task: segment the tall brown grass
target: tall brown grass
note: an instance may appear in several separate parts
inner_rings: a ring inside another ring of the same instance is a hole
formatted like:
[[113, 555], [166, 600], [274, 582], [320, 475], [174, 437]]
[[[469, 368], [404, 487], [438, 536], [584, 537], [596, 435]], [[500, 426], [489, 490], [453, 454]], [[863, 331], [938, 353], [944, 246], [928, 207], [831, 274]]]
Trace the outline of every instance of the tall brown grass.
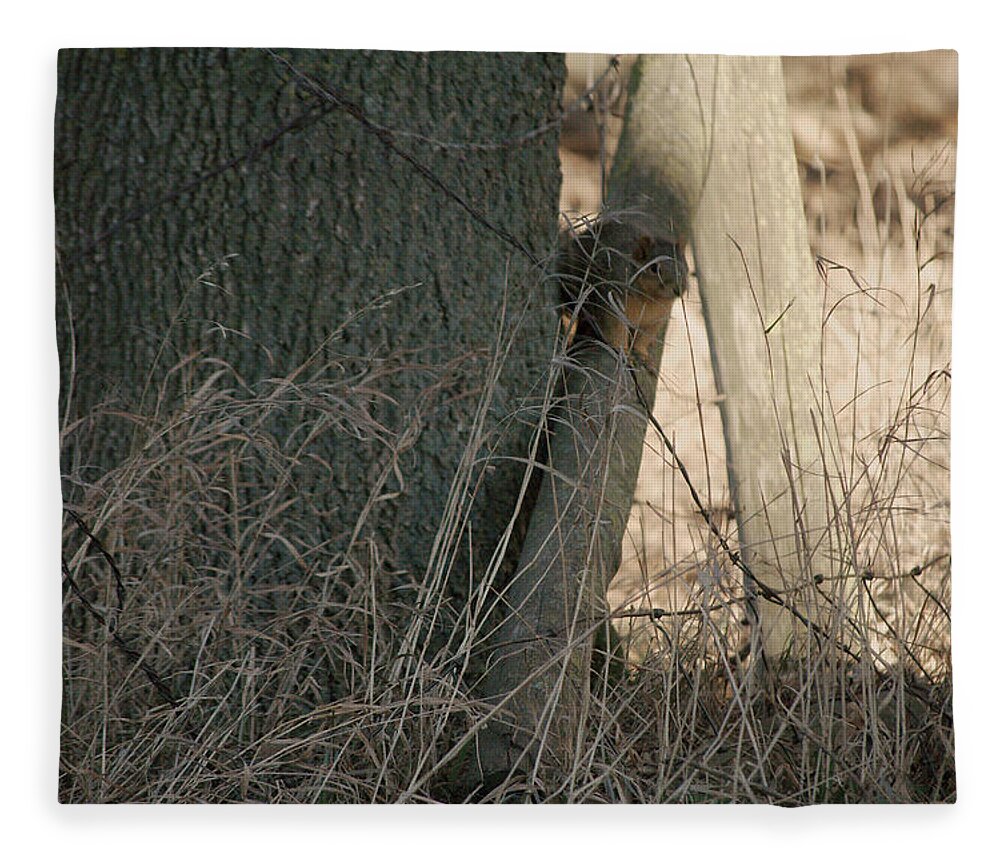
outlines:
[[[187, 394], [172, 407], [132, 414], [111, 403], [64, 430], [66, 515], [64, 531], [64, 673], [60, 792], [63, 802], [381, 802], [455, 800], [464, 744], [491, 711], [476, 695], [474, 670], [496, 600], [493, 571], [477, 572], [468, 606], [453, 607], [445, 588], [448, 558], [465, 543], [477, 460], [490, 457], [484, 434], [473, 428], [448, 509], [441, 515], [438, 548], [426, 571], [401, 589], [399, 573], [388, 568], [383, 535], [368, 517], [385, 485], [376, 477], [345, 552], [317, 524], [305, 486], [310, 470], [325, 470], [312, 445], [321, 434], [338, 433], [383, 453], [390, 471], [418, 431], [420, 415], [394, 428], [378, 422], [371, 409], [409, 359], [396, 356], [355, 367], [346, 359], [252, 386], [215, 358], [190, 359], [165, 374]], [[841, 482], [853, 468], [842, 524], [851, 571], [865, 586], [861, 613], [869, 647], [853, 661], [818, 648], [813, 663], [764, 683], [738, 650], [744, 598], [718, 547], [702, 573], [696, 601], [676, 610], [652, 609], [642, 594], [616, 603], [611, 614], [623, 634], [642, 622], [647, 638], [624, 671], [616, 660], [599, 667], [575, 759], [556, 780], [532, 786], [536, 800], [570, 802], [893, 802], [953, 800], [955, 791], [948, 654], [948, 559], [933, 559], [926, 569], [874, 573], [874, 560], [905, 510], [900, 477], [920, 454], [911, 443], [863, 464], [855, 447], [832, 461], [830, 480]], [[928, 404], [948, 375], [916, 380], [891, 416], [893, 437], [912, 437], [937, 408]], [[131, 455], [96, 478], [81, 457], [110, 424], [135, 428]], [[269, 421], [278, 411], [302, 430], [292, 438], [276, 438]], [[493, 404], [496, 374], [488, 372], [478, 415]], [[561, 344], [553, 317], [555, 358]]]

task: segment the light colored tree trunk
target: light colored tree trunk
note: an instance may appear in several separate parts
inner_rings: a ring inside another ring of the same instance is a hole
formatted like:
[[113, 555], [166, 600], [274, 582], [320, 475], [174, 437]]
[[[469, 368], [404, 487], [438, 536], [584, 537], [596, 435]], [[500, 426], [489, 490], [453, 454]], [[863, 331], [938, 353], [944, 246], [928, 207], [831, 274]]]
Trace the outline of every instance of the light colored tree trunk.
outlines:
[[823, 387], [821, 375], [822, 289], [808, 239], [779, 58], [666, 55], [645, 57], [636, 71], [642, 77], [629, 105], [629, 133], [623, 136], [615, 166], [619, 193], [634, 196], [641, 193], [668, 201], [673, 217], [690, 232], [722, 410], [731, 493], [738, 519], [742, 559], [748, 569], [748, 589], [758, 592], [759, 629], [765, 656], [800, 655], [827, 638], [820, 631], [834, 628], [846, 602], [828, 577], [839, 570], [827, 524], [834, 520], [822, 453]]
[[[483, 681], [486, 698], [503, 711], [477, 737], [477, 772], [488, 786], [515, 774], [528, 775], [530, 785], [544, 773], [571, 774], [585, 731], [594, 633], [608, 623], [607, 589], [621, 561], [622, 540], [632, 503], [645, 435], [656, 392], [656, 380], [671, 303], [684, 285], [676, 245], [681, 240], [663, 200], [632, 191], [631, 177], [615, 166], [609, 192], [615, 201], [598, 225], [591, 260], [608, 269], [599, 277], [581, 276], [595, 292], [590, 300], [592, 313], [602, 318], [596, 329], [605, 342], [590, 341], [572, 349], [557, 387], [562, 396], [548, 417], [548, 460], [515, 577], [503, 594], [506, 615], [492, 642], [491, 665]], [[626, 142], [646, 120], [630, 109], [623, 133]], [[663, 263], [650, 286], [644, 285], [657, 259]]]
[[[821, 448], [823, 413], [821, 369], [822, 291], [808, 243], [779, 59], [651, 55], [636, 63], [623, 132], [609, 182], [609, 213], [619, 213], [606, 245], [627, 256], [635, 235], [692, 242], [722, 406], [730, 482], [740, 528], [741, 557], [732, 551], [758, 601], [759, 632], [765, 656], [803, 655], [829, 631], [841, 604], [824, 583], [835, 566], [826, 524], [831, 521]], [[486, 696], [504, 710], [478, 737], [478, 764], [483, 777], [541, 771], [546, 755], [566, 768], [583, 736], [591, 637], [607, 610], [604, 593], [619, 561], [621, 540], [634, 489], [655, 380], [647, 367], [597, 348], [576, 355], [580, 365], [566, 372], [567, 399], [550, 420], [550, 463], [523, 548], [517, 577], [505, 594], [509, 614], [499, 629], [485, 683]], [[646, 364], [658, 368], [664, 332], [659, 330]]]
[[[622, 356], [596, 342], [574, 353], [564, 375], [564, 394], [549, 416], [549, 457], [521, 554], [517, 575], [503, 594], [507, 614], [495, 638], [490, 668], [484, 680], [486, 695], [504, 709], [477, 738], [477, 774], [488, 784], [497, 784], [515, 771], [537, 778], [549, 762], [557, 773], [570, 773], [577, 745], [582, 739], [588, 701], [593, 636], [608, 620], [607, 589], [621, 559], [621, 543], [631, 506], [647, 422], [644, 400], [651, 405], [655, 392], [655, 378], [647, 369], [631, 367]], [[662, 337], [655, 351], [658, 363]]]

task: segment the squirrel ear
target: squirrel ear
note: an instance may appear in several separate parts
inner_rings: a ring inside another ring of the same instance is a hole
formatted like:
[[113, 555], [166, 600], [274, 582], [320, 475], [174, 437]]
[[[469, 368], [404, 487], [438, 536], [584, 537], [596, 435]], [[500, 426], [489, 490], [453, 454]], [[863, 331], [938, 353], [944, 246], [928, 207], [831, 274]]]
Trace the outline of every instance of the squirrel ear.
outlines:
[[641, 264], [645, 263], [649, 258], [653, 243], [652, 239], [647, 235], [641, 235], [637, 241], [632, 254], [633, 259], [636, 263]]

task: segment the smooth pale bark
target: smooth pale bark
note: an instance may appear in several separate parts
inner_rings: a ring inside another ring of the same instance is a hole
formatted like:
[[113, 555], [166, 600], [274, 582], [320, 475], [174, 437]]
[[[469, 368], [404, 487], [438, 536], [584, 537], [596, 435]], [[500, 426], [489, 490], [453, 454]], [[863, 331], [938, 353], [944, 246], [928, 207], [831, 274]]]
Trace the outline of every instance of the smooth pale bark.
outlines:
[[817, 430], [823, 426], [820, 370], [823, 303], [821, 286], [809, 245], [779, 58], [707, 56], [649, 56], [637, 68], [642, 80], [630, 103], [631, 133], [622, 138], [615, 167], [628, 186], [621, 191], [667, 200], [675, 219], [689, 229], [722, 407], [731, 491], [738, 518], [742, 557], [757, 583], [748, 583], [749, 591], [775, 591], [810, 624], [772, 600], [758, 599], [759, 628], [765, 655], [802, 654], [816, 641], [808, 627], [831, 628], [844, 604], [814, 580], [838, 571], [827, 528], [831, 515]]
[[[488, 785], [497, 783], [514, 770], [532, 773], [546, 761], [563, 774], [573, 757], [587, 711], [593, 638], [599, 626], [608, 622], [607, 588], [620, 563], [622, 538], [631, 507], [647, 423], [645, 407], [636, 390], [640, 385], [644, 402], [651, 404], [655, 395], [655, 377], [646, 369], [629, 366], [620, 354], [596, 342], [573, 352], [571, 362], [564, 370], [565, 394], [549, 415], [549, 459], [522, 550], [517, 574], [504, 594], [507, 616], [495, 638], [490, 668], [484, 680], [485, 693], [496, 704], [503, 703], [503, 715], [489, 724], [477, 739], [477, 773]], [[654, 348], [657, 366], [663, 340]]]
[[[527, 775], [529, 786], [550, 768], [557, 774], [569, 773], [584, 736], [594, 635], [608, 620], [607, 589], [621, 561], [621, 547], [634, 493], [648, 421], [657, 390], [654, 369], [659, 367], [669, 306], [650, 309], [649, 350], [644, 360], [596, 342], [573, 350], [561, 388], [565, 395], [548, 418], [548, 460], [515, 577], [504, 594], [506, 616], [492, 642], [491, 664], [483, 682], [487, 700], [502, 708], [500, 715], [485, 726], [476, 739], [477, 768], [469, 768], [489, 787], [517, 774]], [[634, 261], [642, 246], [663, 247], [682, 239], [672, 214], [676, 207], [668, 193], [649, 196], [650, 188], [636, 182], [632, 171], [648, 167], [637, 161], [623, 169], [616, 161], [608, 190], [613, 204], [601, 221], [599, 247], [612, 250], [610, 259]], [[648, 119], [629, 107], [622, 136], [625, 147]], [[647, 83], [635, 77], [640, 92]]]

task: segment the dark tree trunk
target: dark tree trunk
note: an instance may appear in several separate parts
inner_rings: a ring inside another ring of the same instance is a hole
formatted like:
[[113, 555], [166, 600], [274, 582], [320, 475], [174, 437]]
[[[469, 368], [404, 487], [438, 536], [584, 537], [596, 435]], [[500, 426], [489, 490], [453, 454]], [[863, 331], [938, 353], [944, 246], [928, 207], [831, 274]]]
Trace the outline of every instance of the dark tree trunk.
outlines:
[[[397, 570], [422, 579], [477, 412], [504, 309], [512, 342], [478, 442], [499, 455], [525, 456], [531, 422], [511, 420], [545, 372], [555, 320], [540, 272], [516, 243], [541, 259], [555, 242], [560, 177], [556, 151], [557, 127], [529, 136], [556, 115], [564, 70], [561, 55], [282, 51], [280, 57], [259, 50], [165, 50], [68, 50], [60, 53], [55, 140], [59, 335], [64, 426], [108, 403], [125, 412], [150, 414], [162, 390], [180, 402], [218, 367], [192, 363], [185, 373], [167, 373], [190, 355], [220, 357], [249, 385], [296, 374], [299, 382], [336, 369], [368, 369], [390, 355], [402, 369], [386, 378], [383, 398], [361, 405], [390, 430], [415, 432], [395, 465], [390, 452], [358, 441], [344, 428], [332, 427], [312, 443], [307, 453], [326, 464], [297, 476], [296, 528], [346, 549], [359, 516], [383, 475], [382, 498], [370, 513]], [[467, 596], [469, 563], [484, 569], [516, 505], [524, 465], [499, 458], [478, 493], [469, 531], [449, 573], [452, 593]], [[63, 474], [93, 475], [122, 462], [144, 442], [133, 422], [106, 417], [87, 445], [64, 449]], [[407, 288], [375, 311], [361, 316], [332, 345], [327, 339], [353, 312], [400, 286]], [[294, 412], [269, 428], [279, 446], [297, 433]], [[444, 147], [439, 142], [507, 142], [499, 146]], [[66, 482], [68, 502], [80, 488]]]

